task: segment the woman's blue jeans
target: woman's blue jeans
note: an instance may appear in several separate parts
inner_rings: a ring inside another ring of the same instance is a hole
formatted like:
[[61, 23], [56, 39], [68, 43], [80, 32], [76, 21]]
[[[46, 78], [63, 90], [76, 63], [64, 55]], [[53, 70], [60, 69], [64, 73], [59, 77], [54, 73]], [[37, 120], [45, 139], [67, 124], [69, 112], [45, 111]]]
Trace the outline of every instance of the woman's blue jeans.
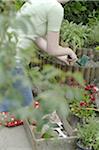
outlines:
[[18, 99], [17, 93], [13, 93], [16, 94], [15, 98], [12, 100], [11, 101], [8, 97], [4, 96], [3, 100], [4, 101], [0, 102], [0, 112], [5, 111], [10, 111], [10, 109], [17, 109], [21, 107], [19, 106], [23, 107], [27, 106], [31, 104], [33, 100], [32, 90], [30, 85], [29, 84], [25, 84], [25, 83], [27, 79], [27, 78], [24, 73], [23, 68], [24, 67], [19, 67], [12, 70], [12, 77], [14, 77], [18, 75], [19, 78], [15, 80], [15, 82], [13, 84], [13, 88], [15, 88], [15, 92], [16, 91], [22, 96], [22, 100], [21, 101], [19, 100]]

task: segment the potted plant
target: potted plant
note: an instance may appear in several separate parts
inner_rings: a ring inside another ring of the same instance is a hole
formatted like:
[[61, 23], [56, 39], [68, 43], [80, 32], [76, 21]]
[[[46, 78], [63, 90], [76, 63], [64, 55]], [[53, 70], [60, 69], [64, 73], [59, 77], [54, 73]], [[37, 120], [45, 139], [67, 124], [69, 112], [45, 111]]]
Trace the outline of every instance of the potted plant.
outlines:
[[74, 98], [70, 103], [70, 108], [72, 113], [79, 118], [84, 122], [86, 122], [90, 117], [95, 116], [96, 116], [96, 113], [99, 112], [99, 109], [97, 108], [96, 101], [96, 96], [99, 89], [93, 84], [88, 84], [90, 85], [86, 85], [84, 89], [84, 87], [82, 87], [84, 91], [83, 90], [82, 97], [81, 99], [76, 97], [74, 97]]
[[99, 121], [94, 118], [92, 118], [86, 123], [85, 123], [82, 125], [79, 124], [77, 128], [77, 133], [79, 140], [77, 142], [77, 146], [78, 150], [98, 150], [99, 148]]
[[88, 36], [90, 32], [90, 27], [89, 29], [87, 25], [83, 25], [82, 23], [78, 24], [71, 22], [67, 21], [69, 20], [64, 20], [62, 24], [61, 30], [61, 34], [59, 35], [61, 35], [61, 39], [60, 41], [61, 45], [65, 45], [68, 44], [72, 46], [74, 50], [74, 51], [78, 48], [80, 48], [84, 46], [86, 40], [87, 42], [88, 40]]

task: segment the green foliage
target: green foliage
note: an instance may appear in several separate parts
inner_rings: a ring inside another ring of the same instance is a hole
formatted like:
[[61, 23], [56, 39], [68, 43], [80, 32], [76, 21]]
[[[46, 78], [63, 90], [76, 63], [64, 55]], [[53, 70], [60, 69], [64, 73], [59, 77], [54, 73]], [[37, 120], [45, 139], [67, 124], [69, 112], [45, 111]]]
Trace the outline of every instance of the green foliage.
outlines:
[[[32, 82], [35, 88], [34, 91], [37, 88], [38, 95], [36, 99], [40, 99], [41, 101], [43, 110], [47, 111], [45, 112], [47, 113], [51, 113], [56, 108], [57, 110], [60, 105], [61, 107], [61, 103], [64, 103], [65, 110], [66, 113], [66, 108], [67, 106], [65, 104], [66, 103], [65, 96], [64, 97], [66, 88], [65, 86], [61, 86], [60, 83], [60, 79], [61, 81], [63, 77], [65, 81], [64, 73], [60, 70], [59, 70], [54, 67], [49, 65], [45, 65], [43, 69], [44, 70], [38, 71], [38, 68], [33, 68], [33, 69], [29, 71], [29, 76], [31, 76]], [[64, 109], [62, 106], [63, 110], [64, 110]]]
[[98, 122], [95, 118], [91, 118], [93, 119], [89, 120], [89, 122], [82, 125], [78, 125], [78, 136], [80, 140], [82, 145], [87, 148], [90, 147], [92, 148], [93, 146], [94, 150], [98, 150], [99, 146], [99, 120]]
[[0, 0], [0, 12], [3, 13], [8, 14], [9, 11], [11, 14], [11, 10], [15, 11], [19, 10], [24, 3], [26, 1], [22, 0]]
[[[22, 100], [22, 96], [13, 88], [13, 85], [17, 79], [20, 80], [21, 80], [22, 77], [17, 76], [19, 75], [13, 76], [13, 70], [16, 66], [16, 59], [15, 59], [17, 43], [17, 29], [16, 32], [14, 30], [10, 30], [12, 29], [20, 28], [20, 30], [24, 32], [25, 25], [24, 23], [21, 25], [17, 23], [16, 25], [16, 12], [14, 0], [3, 0], [1, 1], [0, 2], [0, 9], [1, 13], [0, 14], [0, 103], [2, 103], [3, 99], [6, 97], [10, 99], [12, 101], [14, 99], [16, 100], [15, 104], [18, 101], [20, 101], [20, 106], [18, 107], [21, 107]], [[26, 79], [22, 79], [25, 81], [24, 85], [28, 84]], [[24, 54], [26, 56], [27, 54], [28, 53]], [[23, 20], [20, 21], [23, 22]], [[31, 51], [32, 47], [30, 50]]]
[[14, 1], [16, 10], [19, 10], [25, 2], [25, 0], [16, 0]]
[[[10, 90], [9, 91], [12, 93], [13, 90], [11, 84], [13, 82], [12, 77], [10, 72], [13, 65], [14, 68], [15, 64], [15, 60], [13, 59], [15, 54], [15, 46], [14, 42], [11, 41], [11, 36], [8, 32], [7, 34], [7, 30], [10, 25], [10, 21], [11, 21], [10, 19], [11, 15], [10, 17], [8, 13], [8, 17], [6, 14], [0, 14], [0, 21], [1, 19], [0, 24], [0, 90], [2, 89], [7, 89], [8, 85]], [[1, 96], [0, 101], [2, 100], [2, 96], [4, 93], [3, 93], [1, 94], [0, 94]], [[6, 90], [5, 91], [5, 94], [9, 93], [8, 92], [8, 90]]]
[[88, 40], [90, 45], [94, 45], [99, 43], [99, 20], [92, 26], [91, 27], [91, 31], [89, 35], [89, 40]]
[[70, 104], [71, 112], [78, 117], [82, 119], [82, 121], [86, 121], [92, 117], [92, 116], [96, 116], [96, 112], [94, 111], [97, 111], [95, 103], [96, 97], [95, 99], [96, 91], [93, 89], [96, 88], [95, 86], [91, 85], [87, 85], [85, 88], [81, 87], [80, 86], [80, 91], [82, 88], [83, 93], [82, 91], [82, 96], [79, 97], [81, 98], [78, 98], [74, 97], [73, 101], [70, 102]]
[[[67, 22], [69, 23], [65, 23], [65, 25], [63, 21], [62, 30], [62, 35], [61, 33], [62, 42], [64, 45], [68, 45], [66, 43], [73, 46], [73, 48], [75, 48], [93, 46], [97, 45], [99, 42], [99, 11], [98, 7], [99, 3], [98, 1], [70, 1], [64, 5], [64, 19], [69, 21]], [[70, 26], [69, 24], [70, 21]], [[67, 24], [69, 25], [66, 25]]]
[[91, 30], [87, 25], [85, 26], [81, 24], [83, 23], [81, 23], [77, 25], [76, 23], [70, 22], [70, 23], [66, 20], [64, 20], [62, 24], [61, 31], [61, 36], [60, 34], [61, 38], [61, 43], [67, 43], [72, 46], [75, 51], [76, 48], [80, 48], [84, 46], [88, 39], [89, 34]]
[[7, 14], [8, 15], [9, 11], [10, 13], [12, 9], [13, 11], [15, 7], [14, 6], [14, 0], [0, 0], [0, 12], [4, 14]]
[[82, 22], [84, 24], [88, 24], [86, 23], [91, 24], [92, 24], [92, 22], [94, 23], [96, 19], [99, 19], [99, 11], [98, 7], [99, 5], [99, 1], [86, 1], [82, 0], [84, 1], [70, 1], [64, 5], [64, 14], [65, 12], [64, 18], [66, 19], [70, 22], [72, 21], [78, 24]]
[[[54, 66], [49, 65], [45, 65], [42, 70], [39, 71], [39, 67], [32, 68], [32, 70], [29, 70], [29, 75], [32, 81], [33, 85], [34, 88], [32, 89], [36, 90], [37, 93], [35, 97], [36, 100], [39, 101], [40, 105], [40, 108], [36, 110], [37, 115], [36, 113], [35, 115], [35, 110], [33, 113], [32, 118], [34, 115], [35, 120], [37, 120], [39, 128], [43, 129], [42, 128], [42, 127], [44, 124], [44, 120], [42, 119], [44, 115], [49, 114], [56, 110], [59, 113], [63, 116], [67, 116], [69, 111], [69, 107], [67, 101], [67, 96], [65, 95], [68, 95], [68, 100], [70, 97], [70, 100], [74, 98], [75, 97], [81, 99], [81, 98], [83, 91], [78, 88], [70, 88], [65, 84], [66, 78], [68, 75], [77, 79], [78, 83], [81, 83], [79, 84], [83, 85], [83, 80], [80, 74], [78, 73], [73, 73], [75, 74], [68, 73], [66, 74], [60, 70], [55, 68]], [[38, 116], [37, 114], [41, 113]], [[73, 95], [73, 97], [70, 96]], [[37, 113], [38, 111], [39, 113]]]
[[[80, 105], [80, 101], [79, 103], [78, 99], [75, 99], [70, 105], [71, 111], [74, 115], [82, 119], [82, 121], [86, 121], [87, 120], [93, 116], [95, 116], [95, 114], [94, 110], [89, 110], [85, 109], [88, 108], [86, 106], [82, 107]], [[92, 104], [90, 104], [90, 108], [94, 108], [94, 105]]]
[[99, 46], [98, 46], [94, 49], [99, 50]]
[[[97, 10], [96, 12], [95, 9], [91, 12], [93, 13], [89, 15], [88, 21], [88, 25], [91, 27], [97, 24], [99, 20], [99, 11]], [[98, 13], [96, 16], [97, 11]]]
[[96, 134], [96, 138], [95, 142], [93, 146], [94, 150], [98, 150], [99, 148], [99, 132], [97, 133]]
[[78, 24], [71, 22], [66, 21], [68, 20], [64, 20], [61, 27], [60, 40], [61, 45], [68, 45], [72, 46], [72, 47], [74, 50], [78, 48], [87, 47], [98, 45], [99, 41], [99, 23], [98, 19], [95, 23], [94, 21], [94, 24], [90, 26], [88, 25], [82, 25], [82, 23]]

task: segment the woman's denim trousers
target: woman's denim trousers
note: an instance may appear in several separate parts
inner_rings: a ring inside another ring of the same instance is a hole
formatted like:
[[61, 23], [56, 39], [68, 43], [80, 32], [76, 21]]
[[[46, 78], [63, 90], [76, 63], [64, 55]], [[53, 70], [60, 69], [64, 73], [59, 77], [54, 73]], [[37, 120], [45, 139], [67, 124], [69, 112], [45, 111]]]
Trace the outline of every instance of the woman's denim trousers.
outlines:
[[[12, 77], [16, 77], [18, 76], [19, 78], [15, 80], [14, 84], [13, 82], [13, 89], [14, 87], [16, 92], [17, 91], [16, 93], [12, 93], [16, 95], [14, 99], [10, 100], [7, 96], [4, 95], [2, 101], [0, 103], [0, 112], [6, 111], [10, 111], [10, 109], [17, 109], [21, 107], [19, 106], [23, 107], [27, 106], [31, 104], [33, 100], [33, 97], [31, 87], [29, 84], [25, 84], [26, 80], [27, 80], [27, 76], [25, 76], [24, 72], [24, 68], [20, 66], [17, 67], [13, 69], [12, 69], [11, 73], [12, 71]], [[22, 100], [20, 100], [22, 101], [18, 100], [17, 92], [22, 96]]]

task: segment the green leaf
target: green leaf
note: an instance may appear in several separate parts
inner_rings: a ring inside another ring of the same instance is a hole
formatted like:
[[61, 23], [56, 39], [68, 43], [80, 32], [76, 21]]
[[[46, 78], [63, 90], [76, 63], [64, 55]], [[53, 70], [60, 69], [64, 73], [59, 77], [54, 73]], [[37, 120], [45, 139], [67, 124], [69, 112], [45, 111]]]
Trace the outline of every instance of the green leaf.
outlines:
[[99, 46], [98, 46], [94, 49], [99, 50]]

